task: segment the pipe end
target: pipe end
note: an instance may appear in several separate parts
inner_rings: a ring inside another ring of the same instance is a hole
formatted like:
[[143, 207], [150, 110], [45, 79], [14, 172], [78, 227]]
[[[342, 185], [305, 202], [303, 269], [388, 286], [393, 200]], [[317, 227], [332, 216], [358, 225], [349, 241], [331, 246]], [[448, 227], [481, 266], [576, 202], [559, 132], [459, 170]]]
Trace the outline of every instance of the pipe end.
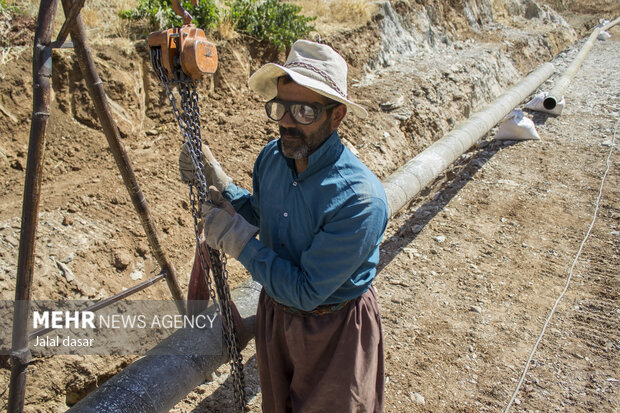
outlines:
[[548, 96], [548, 97], [544, 99], [543, 104], [544, 108], [548, 110], [551, 110], [555, 108], [557, 104], [557, 100], [556, 98], [552, 96]]

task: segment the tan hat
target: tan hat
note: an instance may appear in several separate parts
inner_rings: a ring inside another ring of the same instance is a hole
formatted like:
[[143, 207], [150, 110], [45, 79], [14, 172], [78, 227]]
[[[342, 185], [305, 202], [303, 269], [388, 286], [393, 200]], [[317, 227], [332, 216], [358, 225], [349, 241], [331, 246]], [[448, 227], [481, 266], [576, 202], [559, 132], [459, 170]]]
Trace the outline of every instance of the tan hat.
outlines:
[[349, 100], [347, 93], [347, 64], [343, 58], [329, 46], [305, 40], [299, 40], [294, 43], [284, 66], [273, 63], [266, 64], [254, 73], [249, 79], [249, 87], [260, 95], [265, 100], [273, 99], [277, 94], [277, 79], [287, 74], [297, 83], [333, 100], [344, 104], [355, 114], [361, 118], [365, 118], [368, 114], [363, 107]]

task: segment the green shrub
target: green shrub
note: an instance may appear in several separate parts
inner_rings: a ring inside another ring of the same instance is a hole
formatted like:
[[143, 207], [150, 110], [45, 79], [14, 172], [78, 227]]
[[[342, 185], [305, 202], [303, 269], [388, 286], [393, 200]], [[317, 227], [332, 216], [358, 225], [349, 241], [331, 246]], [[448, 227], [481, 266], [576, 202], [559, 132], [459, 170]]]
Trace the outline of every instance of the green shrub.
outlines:
[[[172, 6], [170, 0], [139, 0], [138, 6], [134, 9], [122, 11], [118, 14], [122, 18], [131, 20], [148, 19], [150, 24], [154, 29], [159, 30], [172, 27], [180, 27], [183, 23], [181, 17], [177, 15]], [[196, 6], [187, 1], [181, 2], [182, 6], [188, 11], [193, 18], [192, 23], [204, 30], [215, 29], [220, 21], [218, 8], [212, 0], [199, 0]]]
[[[266, 41], [280, 50], [291, 45], [295, 41], [306, 36], [314, 27], [308, 24], [316, 18], [305, 17], [299, 14], [301, 7], [278, 0], [231, 0], [227, 3], [228, 9], [222, 12], [226, 21], [231, 22], [235, 31], [246, 34], [260, 41]], [[140, 0], [136, 9], [121, 11], [119, 17], [132, 20], [147, 19], [153, 29], [159, 30], [170, 27], [179, 27], [183, 24], [181, 17], [176, 14], [172, 7], [170, 0]], [[188, 1], [182, 2], [183, 7], [192, 15], [194, 24], [206, 31], [217, 27], [220, 22], [220, 11], [212, 0], [199, 0], [198, 5], [194, 6]]]
[[230, 6], [230, 19], [233, 23], [236, 31], [270, 43], [280, 50], [291, 45], [298, 39], [307, 35], [314, 27], [308, 24], [313, 18], [300, 15], [301, 7], [278, 0], [266, 0], [262, 1], [252, 0], [235, 0]]

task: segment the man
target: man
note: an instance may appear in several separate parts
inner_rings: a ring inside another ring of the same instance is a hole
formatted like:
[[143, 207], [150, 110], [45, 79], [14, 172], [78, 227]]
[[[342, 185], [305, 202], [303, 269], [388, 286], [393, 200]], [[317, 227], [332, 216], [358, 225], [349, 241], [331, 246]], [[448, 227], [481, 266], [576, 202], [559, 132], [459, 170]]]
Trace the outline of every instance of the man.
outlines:
[[[388, 220], [388, 206], [383, 188], [376, 176], [343, 145], [336, 131], [349, 109], [362, 118], [367, 111], [347, 98], [347, 65], [343, 58], [328, 46], [302, 40], [295, 43], [284, 65], [266, 64], [249, 79], [250, 87], [268, 101], [265, 106], [268, 118], [278, 122], [281, 138], [265, 145], [255, 162], [253, 174], [253, 193], [235, 186], [208, 149], [204, 148], [205, 178], [217, 189], [212, 192], [215, 205], [204, 205], [203, 210], [206, 242], [212, 247], [221, 249], [241, 262], [256, 281], [263, 286], [257, 312], [256, 347], [264, 411], [270, 413], [291, 412], [380, 412], [383, 408], [383, 341], [375, 290], [371, 286], [379, 259], [379, 245]], [[186, 150], [180, 156], [181, 177], [186, 181], [192, 181], [193, 169]]]

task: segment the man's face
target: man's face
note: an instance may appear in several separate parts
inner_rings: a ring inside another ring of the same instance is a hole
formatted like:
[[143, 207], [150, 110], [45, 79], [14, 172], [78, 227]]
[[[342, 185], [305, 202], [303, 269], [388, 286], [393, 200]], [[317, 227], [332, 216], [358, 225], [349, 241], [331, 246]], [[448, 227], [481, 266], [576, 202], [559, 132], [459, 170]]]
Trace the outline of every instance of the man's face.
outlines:
[[[331, 118], [326, 113], [322, 113], [316, 121], [309, 125], [304, 125], [297, 123], [287, 111], [284, 116], [279, 122], [279, 128], [281, 139], [281, 145], [283, 153], [286, 157], [294, 159], [304, 159], [318, 149], [321, 145], [333, 132]], [[280, 79], [278, 83], [278, 91], [277, 98], [281, 100], [316, 104], [323, 105], [327, 102], [326, 98], [319, 94], [294, 82], [290, 81], [286, 83]]]

